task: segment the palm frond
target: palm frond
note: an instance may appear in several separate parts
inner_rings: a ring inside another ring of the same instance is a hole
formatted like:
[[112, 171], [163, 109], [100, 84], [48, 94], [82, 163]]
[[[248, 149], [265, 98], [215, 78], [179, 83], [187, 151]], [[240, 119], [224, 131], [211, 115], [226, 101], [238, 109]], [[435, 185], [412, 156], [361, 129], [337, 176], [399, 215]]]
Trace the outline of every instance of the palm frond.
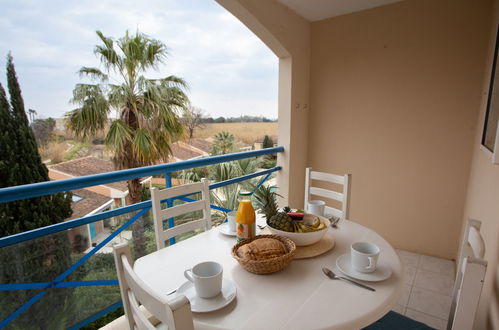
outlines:
[[190, 90], [187, 82], [183, 79], [179, 77], [172, 75], [167, 77], [159, 79], [155, 79], [155, 82], [158, 82], [161, 86], [168, 87], [175, 87], [186, 90]]
[[145, 164], [149, 162], [151, 158], [151, 155], [153, 155], [155, 150], [154, 144], [152, 142], [151, 137], [148, 131], [144, 128], [140, 128], [135, 131], [135, 135], [132, 144], [132, 148], [134, 153], [140, 162]]
[[119, 55], [114, 48], [114, 39], [104, 36], [101, 31], [96, 31], [96, 33], [102, 41], [104, 45], [98, 45], [94, 48], [94, 52], [100, 59], [101, 63], [105, 66], [108, 71], [114, 69], [122, 69], [122, 60]]
[[118, 109], [122, 108], [127, 104], [129, 92], [128, 91], [124, 85], [120, 85], [108, 84], [108, 88], [109, 88], [108, 94], [107, 94], [110, 105]]
[[112, 150], [123, 150], [126, 144], [130, 144], [132, 140], [132, 135], [130, 129], [122, 120], [118, 119], [112, 122], [105, 140], [105, 144]]
[[73, 96], [71, 102], [80, 106], [66, 114], [69, 128], [78, 136], [86, 137], [90, 135], [93, 135], [104, 128], [106, 122], [109, 109], [109, 105], [103, 91], [99, 85], [77, 84], [73, 92]]
[[98, 80], [105, 82], [108, 81], [108, 75], [103, 73], [102, 71], [97, 68], [89, 67], [82, 67], [78, 72], [80, 76], [80, 77], [89, 76], [91, 79]]

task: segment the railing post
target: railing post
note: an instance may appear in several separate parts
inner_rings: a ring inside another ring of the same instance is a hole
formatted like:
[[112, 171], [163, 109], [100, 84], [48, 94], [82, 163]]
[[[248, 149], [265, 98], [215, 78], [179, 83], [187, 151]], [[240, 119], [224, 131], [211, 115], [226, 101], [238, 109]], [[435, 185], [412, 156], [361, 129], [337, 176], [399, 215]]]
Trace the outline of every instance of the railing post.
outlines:
[[[172, 183], [171, 172], [166, 172], [165, 175], [165, 181], [166, 188], [170, 188], [172, 187]], [[174, 218], [169, 218], [168, 220], [168, 224], [169, 228], [173, 228], [175, 224], [174, 223]], [[173, 207], [173, 199], [167, 199], [167, 207]], [[170, 246], [176, 243], [175, 237], [173, 237], [169, 239]]]

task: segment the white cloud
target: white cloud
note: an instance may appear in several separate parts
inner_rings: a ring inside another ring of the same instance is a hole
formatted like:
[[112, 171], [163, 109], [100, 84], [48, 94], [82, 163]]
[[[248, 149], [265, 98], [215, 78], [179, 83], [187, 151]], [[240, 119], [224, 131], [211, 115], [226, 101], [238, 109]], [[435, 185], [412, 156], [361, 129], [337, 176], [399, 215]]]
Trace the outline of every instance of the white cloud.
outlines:
[[[79, 80], [76, 71], [82, 66], [95, 66], [99, 64], [92, 50], [99, 41], [94, 30], [101, 30], [106, 36], [121, 37], [127, 29], [133, 33], [136, 29], [166, 43], [171, 55], [159, 72], [149, 73], [153, 77], [174, 74], [187, 80], [190, 86], [189, 94], [193, 104], [204, 109], [214, 117], [247, 114], [277, 117], [277, 81], [278, 61], [273, 53], [239, 21], [213, 1], [199, 0], [180, 1], [176, 0], [119, 1], [115, 0], [66, 1], [58, 0], [45, 1], [42, 6], [37, 2], [26, 0], [8, 0], [3, 2], [0, 17], [0, 57], [11, 49], [22, 87], [27, 108], [33, 108], [46, 117], [51, 116], [59, 117], [72, 106], [68, 104], [73, 87]], [[1, 70], [0, 82], [5, 83], [4, 70]]]

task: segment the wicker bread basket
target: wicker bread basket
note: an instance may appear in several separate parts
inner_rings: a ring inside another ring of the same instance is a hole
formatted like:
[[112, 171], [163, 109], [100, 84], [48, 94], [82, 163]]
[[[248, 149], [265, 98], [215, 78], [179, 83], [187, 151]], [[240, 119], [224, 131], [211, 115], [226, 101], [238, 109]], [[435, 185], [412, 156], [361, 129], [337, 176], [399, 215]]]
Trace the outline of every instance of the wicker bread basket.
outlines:
[[[232, 251], [232, 255], [245, 270], [257, 274], [267, 274], [280, 271], [287, 267], [292, 260], [296, 247], [295, 243], [288, 238], [277, 235], [259, 235], [240, 242], [233, 246]], [[251, 260], [244, 258], [242, 258], [237, 255], [237, 251], [240, 247], [253, 241], [262, 238], [272, 238], [281, 241], [285, 246], [287, 253], [281, 256], [273, 258], [261, 260]]]

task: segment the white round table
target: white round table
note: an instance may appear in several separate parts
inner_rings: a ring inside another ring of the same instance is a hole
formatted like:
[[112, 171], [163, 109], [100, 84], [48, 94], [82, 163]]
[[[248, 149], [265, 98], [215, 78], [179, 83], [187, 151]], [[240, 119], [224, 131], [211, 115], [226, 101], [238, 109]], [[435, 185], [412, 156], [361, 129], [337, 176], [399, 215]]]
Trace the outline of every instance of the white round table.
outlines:
[[[289, 330], [324, 329], [358, 329], [368, 325], [380, 318], [394, 306], [402, 293], [403, 283], [403, 272], [399, 257], [391, 245], [376, 233], [354, 222], [341, 220], [337, 229], [329, 228], [326, 235], [332, 235], [336, 242], [334, 249], [320, 256], [308, 259], [293, 260], [288, 268], [280, 272], [267, 275], [258, 275], [247, 272], [231, 256], [231, 250], [236, 238], [222, 235], [217, 227], [206, 232], [138, 259], [133, 267], [142, 280], [157, 292], [166, 296], [167, 292], [182, 285], [186, 280], [183, 275], [184, 270], [200, 262], [211, 260], [221, 263], [224, 268], [224, 277], [233, 281], [237, 288], [237, 298], [221, 310], [205, 313], [193, 313], [195, 329], [285, 329]], [[320, 271], [323, 266], [333, 269], [337, 274], [341, 274], [335, 264], [337, 258], [343, 254], [349, 252], [350, 246], [355, 241], [372, 242], [380, 247], [381, 253], [378, 262], [388, 264], [392, 270], [392, 275], [386, 280], [379, 282], [361, 282], [374, 288], [377, 292], [372, 292], [343, 281], [329, 279]]]

